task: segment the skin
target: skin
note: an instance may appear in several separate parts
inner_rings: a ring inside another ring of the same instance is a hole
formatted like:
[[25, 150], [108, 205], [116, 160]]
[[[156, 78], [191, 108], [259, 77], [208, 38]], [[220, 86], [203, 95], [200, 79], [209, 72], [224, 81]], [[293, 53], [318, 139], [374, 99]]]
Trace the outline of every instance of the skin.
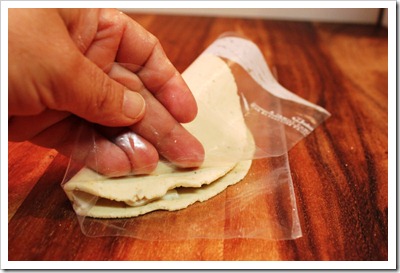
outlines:
[[9, 139], [13, 141], [30, 141], [38, 145], [56, 149], [78, 161], [103, 174], [110, 176], [150, 173], [156, 166], [160, 156], [183, 168], [200, 166], [204, 158], [204, 150], [200, 142], [184, 129], [180, 123], [190, 122], [196, 117], [197, 107], [192, 94], [179, 73], [167, 58], [159, 42], [155, 37], [126, 15], [114, 9], [9, 9], [9, 94]]

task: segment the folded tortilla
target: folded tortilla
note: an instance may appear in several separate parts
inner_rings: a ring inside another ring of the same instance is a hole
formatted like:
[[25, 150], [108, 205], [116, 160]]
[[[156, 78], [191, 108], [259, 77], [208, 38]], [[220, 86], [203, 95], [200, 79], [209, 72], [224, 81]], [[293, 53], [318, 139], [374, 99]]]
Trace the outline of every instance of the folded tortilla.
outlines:
[[93, 217], [106, 218], [134, 217], [157, 209], [171, 210], [182, 209], [197, 201], [203, 201], [212, 197], [222, 191], [228, 186], [241, 180], [246, 174], [251, 165], [251, 161], [242, 161], [244, 152], [249, 150], [249, 142], [254, 144], [248, 136], [247, 128], [243, 117], [235, 80], [227, 64], [221, 59], [212, 55], [202, 54], [183, 74], [184, 78], [194, 95], [198, 105], [198, 114], [194, 122], [182, 125], [203, 144], [205, 151], [205, 159], [202, 166], [194, 170], [186, 170], [178, 169], [171, 165], [160, 161], [155, 171], [149, 175], [142, 175], [117, 178], [109, 178], [101, 175], [87, 168], [83, 168], [69, 181], [63, 185], [64, 190], [69, 198], [73, 203], [75, 211], [79, 214]]

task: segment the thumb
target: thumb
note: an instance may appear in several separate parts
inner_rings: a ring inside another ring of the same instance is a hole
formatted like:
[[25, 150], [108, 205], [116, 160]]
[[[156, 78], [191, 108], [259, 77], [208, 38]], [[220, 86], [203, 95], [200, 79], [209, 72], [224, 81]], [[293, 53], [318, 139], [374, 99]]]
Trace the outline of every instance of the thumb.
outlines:
[[56, 110], [68, 111], [88, 121], [106, 126], [126, 126], [134, 124], [143, 117], [145, 110], [145, 101], [139, 93], [128, 89], [119, 83], [113, 80], [103, 71], [88, 59], [81, 55], [74, 61], [68, 61], [69, 65], [55, 77], [56, 81], [52, 86], [56, 86], [56, 94], [52, 95]]

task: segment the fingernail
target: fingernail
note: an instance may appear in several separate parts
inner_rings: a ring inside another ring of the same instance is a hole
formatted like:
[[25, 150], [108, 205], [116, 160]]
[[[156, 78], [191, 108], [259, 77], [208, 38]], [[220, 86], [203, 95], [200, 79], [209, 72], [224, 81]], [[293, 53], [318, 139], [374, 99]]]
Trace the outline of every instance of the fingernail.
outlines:
[[141, 117], [144, 113], [145, 109], [145, 101], [143, 97], [138, 93], [133, 91], [127, 90], [126, 90], [124, 94], [123, 111], [126, 116], [133, 119], [137, 119]]

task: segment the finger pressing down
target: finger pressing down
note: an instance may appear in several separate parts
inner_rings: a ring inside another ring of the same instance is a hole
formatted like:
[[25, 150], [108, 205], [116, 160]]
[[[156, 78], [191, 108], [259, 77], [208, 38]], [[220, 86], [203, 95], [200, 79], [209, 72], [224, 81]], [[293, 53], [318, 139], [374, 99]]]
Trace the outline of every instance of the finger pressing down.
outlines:
[[157, 150], [155, 149], [153, 145], [143, 138], [129, 129], [125, 128], [98, 127], [97, 130], [104, 136], [121, 149], [125, 153], [128, 158], [131, 165], [131, 169], [130, 173], [135, 175], [140, 174], [147, 174], [152, 172], [157, 166], [159, 158]]
[[[146, 101], [146, 111], [142, 119], [138, 122], [130, 126], [133, 131], [147, 140], [154, 145], [157, 150], [161, 155], [174, 164], [179, 167], [187, 168], [200, 166], [204, 159], [204, 149], [201, 143], [192, 135], [179, 123], [175, 119], [169, 112], [146, 88], [143, 87], [138, 91]], [[137, 90], [140, 80], [137, 75], [115, 63], [109, 73], [110, 77], [132, 90]]]
[[70, 157], [76, 162], [87, 166], [95, 171], [107, 176], [114, 177], [123, 176], [131, 174], [140, 174], [149, 173], [156, 167], [158, 160], [158, 156], [157, 152], [151, 144], [131, 132], [126, 133], [120, 128], [103, 128], [83, 120], [72, 115], [51, 125], [35, 135], [30, 141], [38, 145], [56, 149], [63, 154]]

